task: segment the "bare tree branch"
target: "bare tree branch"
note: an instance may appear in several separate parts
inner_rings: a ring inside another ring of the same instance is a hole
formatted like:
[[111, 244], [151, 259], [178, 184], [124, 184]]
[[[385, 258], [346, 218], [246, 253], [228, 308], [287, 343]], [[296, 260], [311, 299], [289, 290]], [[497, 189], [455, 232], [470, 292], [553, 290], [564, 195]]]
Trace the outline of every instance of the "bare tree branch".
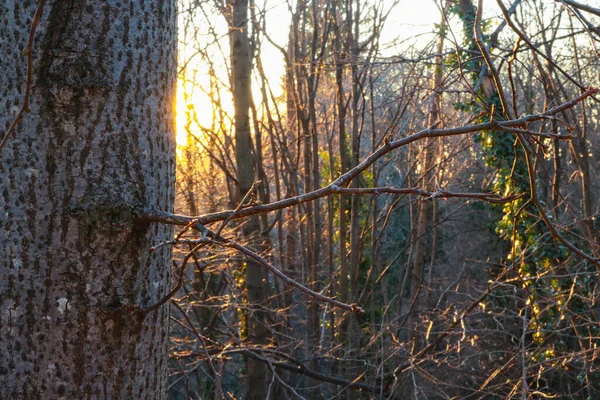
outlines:
[[[445, 129], [427, 128], [407, 137], [393, 141], [386, 141], [380, 148], [369, 155], [363, 161], [328, 185], [317, 190], [276, 202], [248, 207], [237, 211], [232, 218], [233, 210], [224, 211], [195, 217], [171, 214], [156, 210], [147, 210], [139, 216], [140, 221], [157, 222], [178, 225], [187, 225], [191, 219], [195, 219], [198, 223], [205, 225], [230, 218], [237, 219], [287, 208], [320, 198], [337, 194], [344, 194], [347, 185], [376, 161], [393, 150], [428, 137], [445, 137], [461, 135], [483, 131], [506, 131], [524, 127], [530, 123], [550, 118], [561, 112], [574, 106], [585, 99], [597, 93], [599, 90], [595, 88], [589, 88], [579, 96], [543, 113], [528, 115], [513, 120], [501, 121], [494, 120], [490, 122]], [[514, 200], [514, 197], [501, 197], [495, 194], [489, 194], [475, 193], [470, 195], [466, 193], [437, 192], [436, 197], [452, 197], [473, 198], [491, 202], [506, 202]], [[394, 189], [399, 193], [413, 194], [425, 197], [430, 197], [435, 194], [421, 189], [410, 188], [408, 189]], [[572, 138], [565, 135], [557, 135], [566, 139]], [[529, 134], [529, 130], [524, 130], [523, 133]], [[371, 189], [376, 193], [376, 189]]]
[[45, 0], [40, 0], [39, 2], [31, 23], [28, 41], [26, 46], [23, 50], [23, 55], [27, 56], [27, 73], [25, 91], [23, 98], [23, 102], [11, 125], [0, 142], [0, 152], [2, 151], [16, 127], [22, 118], [25, 112], [29, 110], [29, 99], [31, 91], [33, 70], [33, 46], [37, 25], [45, 4]]
[[[364, 314], [364, 311], [357, 303], [347, 304], [326, 296], [320, 294], [308, 288], [296, 281], [290, 278], [258, 254], [244, 246], [236, 242], [216, 234], [201, 224], [196, 220], [191, 219], [187, 225], [203, 233], [204, 238], [194, 240], [186, 239], [175, 239], [171, 241], [164, 242], [154, 247], [153, 250], [166, 245], [190, 244], [195, 246], [193, 250], [186, 256], [179, 271], [184, 269], [185, 265], [193, 252], [205, 245], [211, 243], [223, 247], [228, 247], [234, 249], [252, 259], [267, 269], [289, 286], [293, 287], [320, 301], [328, 303], [336, 307], [347, 310], [359, 315]], [[142, 308], [142, 311], [146, 312], [155, 310], [171, 298], [181, 286], [182, 274], [180, 273], [180, 278], [175, 288], [162, 300], [156, 304], [150, 307]], [[182, 216], [180, 216], [172, 215], [178, 218]]]
[[600, 8], [597, 8], [584, 4], [571, 0], [555, 0], [555, 2], [562, 3], [581, 10], [586, 11], [595, 15], [600, 16]]

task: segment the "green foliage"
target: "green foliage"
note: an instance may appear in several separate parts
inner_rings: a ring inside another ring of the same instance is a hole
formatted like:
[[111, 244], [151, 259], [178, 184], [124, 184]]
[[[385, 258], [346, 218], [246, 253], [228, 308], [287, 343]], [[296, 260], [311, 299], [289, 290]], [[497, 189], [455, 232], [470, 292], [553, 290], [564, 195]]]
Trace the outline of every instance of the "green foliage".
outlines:
[[[323, 150], [319, 152], [319, 157], [322, 161], [320, 165], [321, 165], [321, 171], [320, 169], [321, 179], [325, 182], [329, 182], [332, 176], [337, 176], [341, 175], [341, 157], [337, 154], [330, 154], [328, 150]], [[333, 171], [331, 171], [331, 157], [333, 157]]]
[[[585, 302], [580, 299], [589, 297], [597, 280], [594, 274], [587, 275], [587, 280], [574, 278], [566, 271], [560, 275], [559, 270], [569, 269], [574, 262], [572, 255], [563, 245], [554, 240], [538, 216], [538, 211], [530, 201], [531, 191], [524, 149], [512, 133], [483, 131], [477, 138], [486, 166], [494, 170], [493, 189], [498, 193], [504, 195], [517, 194], [523, 197], [498, 207], [502, 215], [496, 226], [497, 235], [510, 244], [511, 251], [500, 264], [512, 266], [512, 276], [507, 278], [520, 287], [525, 297], [525, 307], [522, 311], [524, 318], [528, 318], [528, 347], [535, 350], [527, 352], [527, 360], [533, 365], [555, 359], [557, 347], [551, 339], [558, 329], [564, 329], [565, 314], [577, 314], [584, 311]], [[468, 102], [454, 105], [457, 109], [479, 115], [474, 122], [479, 123], [487, 122], [491, 119], [503, 119], [508, 118], [497, 111], [502, 109], [498, 94], [488, 97], [480, 90], [479, 97]], [[465, 51], [458, 55], [463, 60], [461, 64], [463, 70], [469, 73], [475, 88], [483, 65], [480, 57], [474, 57]], [[473, 35], [474, 15], [460, 14], [458, 7], [454, 6], [452, 10], [462, 19], [468, 49], [478, 51]], [[458, 64], [457, 56], [447, 58], [446, 63]], [[588, 341], [592, 334], [589, 330], [579, 339]], [[503, 271], [494, 269], [495, 278]], [[496, 302], [501, 309], [506, 305]], [[531, 388], [537, 387], [536, 383], [532, 381]], [[549, 280], [545, 276], [556, 276]]]
[[248, 339], [248, 310], [247, 289], [245, 289], [245, 285], [246, 269], [247, 265], [245, 262], [240, 265], [240, 268], [236, 268], [232, 270], [232, 277], [234, 278], [236, 285], [242, 294], [238, 300], [242, 303], [242, 307], [238, 307], [237, 311], [238, 315], [239, 323], [239, 333], [241, 339]]

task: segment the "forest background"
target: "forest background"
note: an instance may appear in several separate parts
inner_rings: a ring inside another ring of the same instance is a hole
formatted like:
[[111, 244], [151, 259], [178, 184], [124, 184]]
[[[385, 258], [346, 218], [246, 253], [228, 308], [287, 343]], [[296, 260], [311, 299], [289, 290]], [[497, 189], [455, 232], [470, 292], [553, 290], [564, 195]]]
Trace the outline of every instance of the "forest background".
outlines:
[[[598, 105], [588, 88], [598, 85], [599, 10], [589, 2], [530, 1], [498, 2], [445, 1], [417, 3], [381, 1], [309, 1], [304, 2], [228, 3], [193, 2], [180, 4], [180, 82], [178, 100], [178, 210], [187, 215], [212, 214], [224, 209], [243, 210], [292, 198], [304, 203], [231, 223], [222, 231], [261, 254], [263, 260], [312, 291], [360, 308], [355, 314], [290, 287], [259, 264], [258, 279], [247, 274], [256, 266], [238, 253], [214, 248], [195, 253], [183, 285], [185, 293], [173, 315], [171, 395], [175, 398], [195, 397], [302, 398], [376, 398], [595, 398], [599, 392], [596, 356], [598, 243]], [[476, 132], [453, 132], [451, 128], [488, 123]], [[501, 127], [496, 123], [538, 114], [537, 118]], [[202, 338], [181, 327], [193, 323]], [[574, 98], [579, 100], [557, 111], [557, 107]], [[248, 170], [254, 173], [251, 181], [242, 177]], [[237, 125], [242, 118], [248, 118], [248, 127]], [[252, 181], [251, 194], [240, 204]]]
[[343, 0], [291, 2], [141, 0], [96, 2], [80, 0], [12, 0], [0, 4], [0, 127], [0, 398], [312, 399], [331, 398], [447, 399], [558, 398], [591, 399], [600, 397], [598, 277], [600, 269], [598, 120], [600, 9], [592, 0], [443, 0], [422, 2]]

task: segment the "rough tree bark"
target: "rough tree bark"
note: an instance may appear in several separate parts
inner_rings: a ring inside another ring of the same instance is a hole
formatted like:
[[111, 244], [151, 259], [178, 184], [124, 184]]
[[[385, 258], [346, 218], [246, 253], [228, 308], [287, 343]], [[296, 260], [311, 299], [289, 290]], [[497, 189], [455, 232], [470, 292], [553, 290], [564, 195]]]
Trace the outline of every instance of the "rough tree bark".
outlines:
[[[0, 398], [166, 398], [168, 307], [144, 314], [121, 306], [154, 304], [168, 291], [171, 253], [166, 247], [154, 254], [148, 248], [171, 237], [172, 229], [166, 225], [142, 225], [135, 217], [146, 208], [172, 209], [174, 189], [174, 125], [173, 110], [176, 64], [176, 0], [120, 1], [48, 0], [38, 22], [34, 52], [30, 107], [0, 156]], [[24, 96], [28, 62], [23, 55], [36, 5], [34, 0], [9, 0], [0, 4], [0, 136], [5, 134]]]

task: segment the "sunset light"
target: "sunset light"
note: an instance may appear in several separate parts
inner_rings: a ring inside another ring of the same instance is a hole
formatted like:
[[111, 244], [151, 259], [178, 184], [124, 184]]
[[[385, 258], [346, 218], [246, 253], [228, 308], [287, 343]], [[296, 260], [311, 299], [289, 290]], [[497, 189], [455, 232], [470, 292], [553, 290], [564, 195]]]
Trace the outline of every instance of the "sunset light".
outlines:
[[[177, 142], [180, 146], [186, 142], [186, 113], [193, 110], [204, 127], [210, 127], [212, 123], [212, 110], [215, 105], [209, 93], [219, 85], [221, 103], [216, 106], [225, 110], [231, 123], [233, 110], [232, 97], [229, 91], [229, 70], [226, 59], [229, 53], [228, 30], [224, 18], [208, 6], [206, 12], [212, 13], [208, 25], [191, 26], [183, 24], [187, 28], [181, 31], [179, 58], [183, 66], [178, 83], [177, 108]], [[385, 58], [403, 57], [403, 53], [410, 54], [430, 46], [435, 37], [435, 24], [439, 23], [440, 1], [430, 0], [420, 2], [388, 0], [373, 2], [382, 12], [389, 12], [388, 19], [381, 32], [381, 56]], [[259, 57], [274, 96], [279, 97], [285, 93], [282, 85], [286, 68], [281, 50], [286, 48], [289, 37], [289, 30], [291, 21], [290, 2], [268, 0], [255, 3], [256, 10], [264, 21], [264, 30], [266, 37], [262, 39]], [[252, 92], [257, 104], [261, 102], [262, 96], [258, 79], [255, 71], [252, 82]], [[499, 13], [491, 1], [485, 1], [484, 6], [484, 14], [486, 18]], [[205, 37], [210, 41], [208, 46], [198, 47], [197, 38], [199, 34]], [[200, 129], [192, 123], [191, 132], [196, 135], [202, 134]], [[453, 17], [452, 22], [455, 29], [460, 30], [460, 21]], [[216, 74], [212, 79], [209, 74]]]
[[263, 400], [600, 399], [600, 8], [598, 0], [169, 0], [90, 1], [3, 0], [0, 11], [0, 399]]

